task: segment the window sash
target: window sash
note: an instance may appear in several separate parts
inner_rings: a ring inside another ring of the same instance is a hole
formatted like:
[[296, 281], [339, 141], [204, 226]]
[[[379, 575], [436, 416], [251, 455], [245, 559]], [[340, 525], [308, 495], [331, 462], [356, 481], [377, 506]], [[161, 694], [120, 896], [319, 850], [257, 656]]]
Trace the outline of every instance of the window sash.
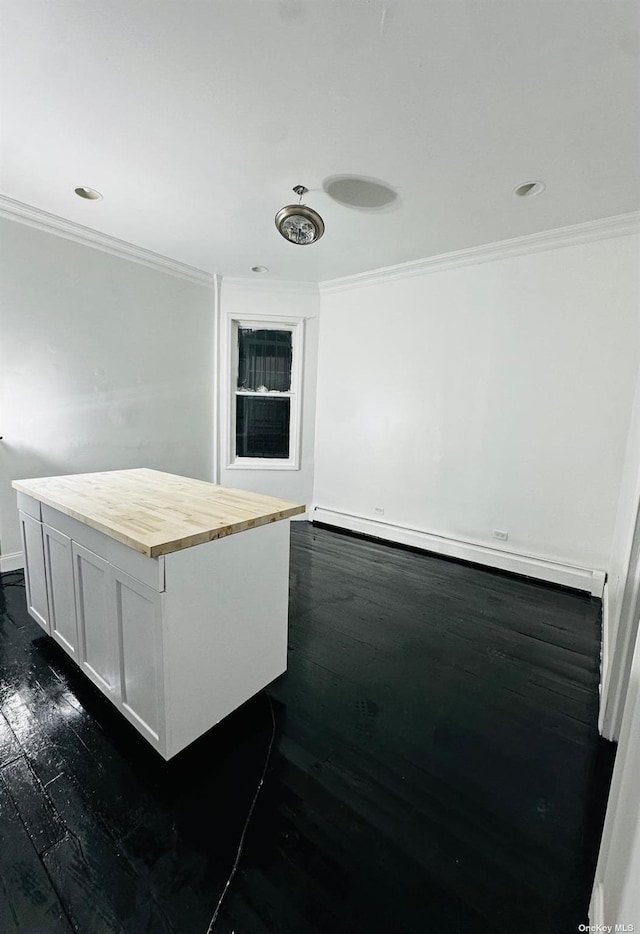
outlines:
[[236, 396], [236, 456], [243, 458], [256, 458], [268, 460], [288, 460], [291, 453], [291, 398], [287, 396], [276, 398], [260, 393]]
[[293, 358], [293, 332], [287, 328], [248, 328], [240, 326], [236, 329], [238, 345], [238, 365], [237, 388], [258, 391], [261, 385], [271, 391], [290, 391], [291, 385]]

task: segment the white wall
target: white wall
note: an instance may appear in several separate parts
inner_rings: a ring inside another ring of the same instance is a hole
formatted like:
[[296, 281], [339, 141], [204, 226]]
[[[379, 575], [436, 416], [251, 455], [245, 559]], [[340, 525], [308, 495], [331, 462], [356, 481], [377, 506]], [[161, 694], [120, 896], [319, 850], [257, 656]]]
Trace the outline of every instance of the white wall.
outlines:
[[[319, 358], [314, 503], [323, 509], [379, 520], [375, 507], [383, 508], [389, 528], [412, 528], [459, 540], [592, 569], [607, 569], [638, 362], [637, 236], [625, 236], [323, 294]], [[491, 537], [494, 529], [508, 531], [508, 542], [502, 543]]]
[[[319, 295], [316, 286], [305, 287], [282, 284], [263, 284], [223, 279], [221, 292], [220, 429], [221, 433], [220, 456], [220, 482], [223, 486], [253, 491], [275, 496], [309, 505], [312, 500], [314, 465], [314, 439], [319, 311]], [[300, 469], [229, 469], [229, 416], [230, 394], [226, 391], [230, 383], [228, 360], [230, 334], [229, 323], [231, 318], [239, 316], [249, 318], [255, 315], [273, 315], [284, 320], [293, 317], [304, 317], [303, 405], [302, 409]]]
[[8, 220], [0, 219], [0, 436], [0, 549], [5, 570], [21, 549], [12, 479], [145, 466], [204, 479], [211, 479], [212, 459], [213, 339], [213, 289]]

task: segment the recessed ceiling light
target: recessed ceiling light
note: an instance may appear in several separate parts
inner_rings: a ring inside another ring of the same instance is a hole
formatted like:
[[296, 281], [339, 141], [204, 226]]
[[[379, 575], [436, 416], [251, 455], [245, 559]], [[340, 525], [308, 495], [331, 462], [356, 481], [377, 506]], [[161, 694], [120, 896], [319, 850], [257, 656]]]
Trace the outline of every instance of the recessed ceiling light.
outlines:
[[252, 272], [260, 274], [269, 272], [269, 271], [268, 267], [261, 265], [257, 265], [253, 267], [250, 268]]
[[521, 197], [530, 197], [539, 194], [545, 190], [546, 186], [542, 181], [530, 181], [517, 186], [514, 190], [514, 195]]
[[75, 193], [80, 197], [87, 200], [102, 200], [103, 197], [101, 193], [91, 188], [87, 187], [79, 187], [75, 189]]

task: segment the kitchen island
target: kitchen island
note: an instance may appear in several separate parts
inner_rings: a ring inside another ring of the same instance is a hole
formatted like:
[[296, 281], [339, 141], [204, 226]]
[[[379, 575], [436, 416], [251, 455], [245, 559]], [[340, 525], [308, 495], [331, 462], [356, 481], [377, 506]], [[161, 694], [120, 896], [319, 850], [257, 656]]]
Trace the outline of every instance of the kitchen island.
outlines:
[[15, 481], [25, 562], [25, 583], [28, 612], [166, 760], [171, 758], [286, 670], [290, 518], [306, 511], [303, 505], [144, 468]]

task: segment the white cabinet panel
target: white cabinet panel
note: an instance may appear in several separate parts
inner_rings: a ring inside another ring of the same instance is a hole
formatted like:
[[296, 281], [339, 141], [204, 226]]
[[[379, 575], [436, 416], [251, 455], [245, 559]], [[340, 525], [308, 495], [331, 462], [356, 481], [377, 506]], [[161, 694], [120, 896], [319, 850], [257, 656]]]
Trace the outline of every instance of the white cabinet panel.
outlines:
[[73, 563], [71, 541], [68, 537], [43, 523], [43, 534], [45, 563], [48, 587], [51, 634], [71, 656], [77, 657], [78, 640], [73, 575]]
[[119, 657], [114, 609], [114, 592], [113, 569], [107, 561], [73, 541], [72, 545], [79, 644], [79, 662], [86, 673], [111, 699], [119, 698]]
[[121, 709], [157, 745], [162, 745], [164, 736], [164, 720], [162, 678], [162, 668], [161, 597], [157, 592], [114, 567], [116, 615], [120, 646], [121, 680]]
[[50, 632], [46, 579], [44, 557], [43, 536], [42, 523], [20, 511], [19, 515], [24, 557], [25, 585], [28, 612], [42, 627], [46, 632]]
[[166, 556], [166, 589], [163, 607], [164, 631], [164, 657], [171, 674], [166, 686], [167, 714], [167, 752], [171, 757], [285, 671], [287, 664], [288, 571], [289, 561], [289, 522], [276, 522]]

